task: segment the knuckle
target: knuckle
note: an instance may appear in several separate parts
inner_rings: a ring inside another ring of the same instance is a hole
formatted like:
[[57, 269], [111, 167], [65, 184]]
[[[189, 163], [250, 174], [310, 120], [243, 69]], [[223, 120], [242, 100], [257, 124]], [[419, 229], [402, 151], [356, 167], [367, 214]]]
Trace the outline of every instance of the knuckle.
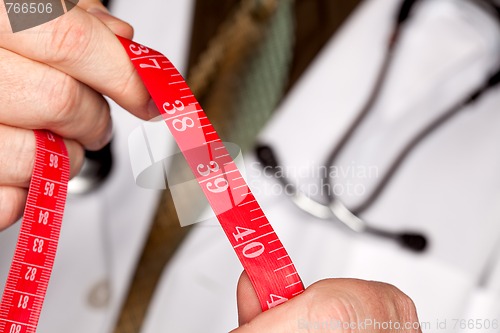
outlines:
[[79, 61], [91, 44], [92, 38], [92, 25], [89, 19], [80, 18], [71, 21], [70, 23], [67, 19], [55, 20], [54, 33], [49, 34], [49, 40], [46, 44], [45, 55], [45, 59], [51, 63], [59, 64], [64, 63], [70, 65]]
[[80, 98], [80, 88], [78, 83], [68, 75], [64, 75], [64, 78], [56, 84], [53, 84], [46, 96], [47, 96], [51, 111], [48, 115], [49, 119], [46, 119], [50, 128], [55, 128], [65, 126], [73, 120], [74, 116], [74, 112]]
[[397, 304], [401, 304], [402, 305], [407, 306], [413, 305], [413, 302], [411, 298], [394, 285], [382, 282], [372, 282], [372, 288], [376, 290], [377, 289], [384, 291], [386, 294], [391, 296]]
[[[395, 286], [390, 284], [379, 282], [373, 282], [372, 287], [375, 293], [380, 292], [386, 295], [392, 303], [393, 305], [395, 315], [395, 319], [402, 323], [409, 325], [413, 329], [418, 321], [417, 309], [415, 303], [410, 297]], [[414, 333], [414, 330], [410, 331]], [[383, 296], [380, 297], [383, 299]]]
[[416, 306], [414, 302], [409, 296], [402, 292], [398, 290], [399, 291], [397, 296], [396, 297], [396, 301], [399, 306], [400, 311], [402, 316], [410, 321], [416, 320], [417, 316], [417, 310]]
[[343, 322], [350, 322], [352, 315], [352, 308], [350, 300], [342, 290], [336, 287], [332, 287], [332, 283], [335, 284], [338, 282], [331, 279], [325, 279], [317, 282], [310, 286], [303, 295], [305, 299], [306, 307], [308, 311], [307, 315], [310, 320], [322, 320], [326, 318], [334, 318]]

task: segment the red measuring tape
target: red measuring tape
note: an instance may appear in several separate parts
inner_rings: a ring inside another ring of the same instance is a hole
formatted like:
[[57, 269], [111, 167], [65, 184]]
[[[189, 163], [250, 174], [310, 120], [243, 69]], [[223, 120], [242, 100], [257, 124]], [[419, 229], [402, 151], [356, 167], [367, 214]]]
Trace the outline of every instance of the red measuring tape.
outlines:
[[64, 142], [61, 138], [47, 131], [34, 131], [36, 140], [36, 156], [28, 196], [21, 228], [14, 256], [7, 280], [0, 308], [0, 333], [16, 333], [35, 332], [48, 285], [56, 253], [66, 199], [67, 187], [69, 176], [69, 160]]
[[[195, 176], [252, 283], [264, 311], [282, 303], [304, 291], [302, 282], [290, 258], [218, 135], [181, 75], [169, 60], [159, 52], [124, 38], [118, 37], [156, 104]], [[0, 310], [0, 333], [16, 333], [35, 332], [53, 264], [64, 206], [69, 170], [69, 162], [64, 144], [60, 138], [48, 132], [36, 131], [37, 143], [37, 154], [20, 236], [7, 282]]]

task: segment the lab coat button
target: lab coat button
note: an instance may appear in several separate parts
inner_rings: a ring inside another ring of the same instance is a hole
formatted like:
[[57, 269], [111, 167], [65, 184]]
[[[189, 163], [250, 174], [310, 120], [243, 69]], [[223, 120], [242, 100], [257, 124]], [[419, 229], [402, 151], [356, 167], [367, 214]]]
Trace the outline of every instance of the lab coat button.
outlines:
[[94, 308], [98, 309], [107, 307], [109, 305], [111, 297], [111, 291], [110, 284], [108, 279], [103, 279], [94, 284], [89, 293], [87, 300], [89, 305]]

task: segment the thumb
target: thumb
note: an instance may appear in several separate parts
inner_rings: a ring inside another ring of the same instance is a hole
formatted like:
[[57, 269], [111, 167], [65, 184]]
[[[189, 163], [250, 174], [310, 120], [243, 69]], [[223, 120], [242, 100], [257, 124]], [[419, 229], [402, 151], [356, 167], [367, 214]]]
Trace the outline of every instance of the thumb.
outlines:
[[132, 39], [134, 33], [132, 26], [125, 22], [111, 15], [107, 8], [102, 4], [100, 0], [78, 0], [78, 6], [99, 19], [102, 22], [115, 34], [129, 39]]
[[238, 312], [239, 324], [240, 326], [245, 324], [252, 320], [255, 317], [262, 312], [261, 306], [256, 293], [246, 272], [244, 270], [238, 282], [237, 291], [237, 298]]

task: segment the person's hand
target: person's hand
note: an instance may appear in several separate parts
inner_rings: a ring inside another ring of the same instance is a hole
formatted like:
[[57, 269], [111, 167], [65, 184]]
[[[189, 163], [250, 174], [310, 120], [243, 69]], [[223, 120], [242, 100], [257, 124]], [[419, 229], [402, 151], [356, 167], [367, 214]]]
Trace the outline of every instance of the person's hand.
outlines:
[[238, 300], [238, 311], [240, 327], [230, 333], [315, 333], [326, 332], [345, 333], [364, 332], [377, 333], [381, 332], [388, 333], [398, 332], [413, 333], [421, 333], [418, 322], [416, 309], [411, 299], [394, 286], [383, 283], [351, 279], [329, 279], [320, 281], [307, 288], [305, 292], [286, 302], [261, 314], [260, 305], [254, 290], [247, 275], [243, 273], [238, 284], [237, 296]]
[[71, 163], [71, 175], [76, 175], [83, 162], [83, 149], [98, 150], [111, 140], [112, 128], [109, 107], [102, 95], [107, 95], [135, 115], [143, 119], [152, 119], [155, 111], [149, 95], [135, 71], [122, 46], [114, 34], [132, 38], [133, 31], [130, 25], [111, 16], [99, 0], [81, 0], [75, 8], [55, 20], [22, 32], [12, 33], [4, 5], [0, 2], [0, 191], [0, 230], [15, 222], [22, 214], [35, 156], [35, 139], [32, 129], [46, 129], [65, 137]]

